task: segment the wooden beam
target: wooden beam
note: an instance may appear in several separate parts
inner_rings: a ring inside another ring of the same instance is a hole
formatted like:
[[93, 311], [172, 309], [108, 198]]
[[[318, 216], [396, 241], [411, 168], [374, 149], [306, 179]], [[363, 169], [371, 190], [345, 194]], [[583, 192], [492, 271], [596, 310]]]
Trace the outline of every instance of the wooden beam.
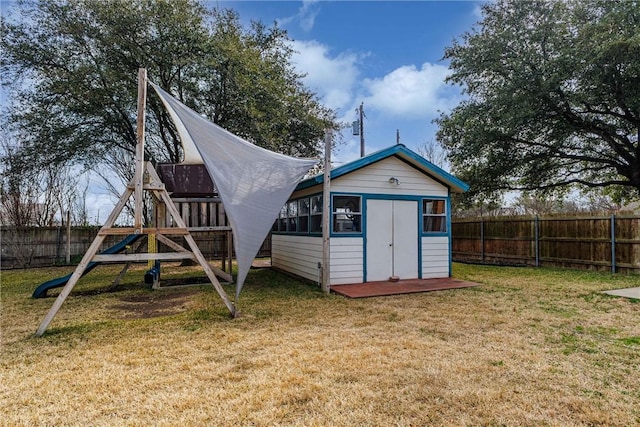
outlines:
[[214, 196], [216, 197], [205, 197], [191, 198], [187, 198], [181, 197], [183, 198], [175, 197], [177, 198], [172, 198], [173, 201], [177, 203], [196, 202], [207, 202], [220, 203], [221, 201], [220, 197]]
[[189, 234], [189, 230], [187, 228], [171, 227], [161, 227], [145, 228], [137, 229], [133, 227], [115, 227], [113, 228], [101, 229], [98, 234], [103, 235], [118, 235], [141, 234], [157, 234], [180, 235], [184, 235]]
[[188, 227], [189, 232], [205, 232], [210, 231], [217, 232], [226, 231], [230, 231], [232, 230], [230, 226], [201, 226], [197, 227]]
[[[155, 237], [159, 240], [158, 241], [178, 252], [185, 252], [191, 254], [189, 251], [170, 239], [160, 234]], [[213, 266], [211, 267], [214, 272], [216, 276], [220, 277], [228, 282], [232, 283], [233, 279], [231, 275], [220, 269]]]
[[78, 265], [70, 278], [58, 296], [56, 300], [38, 328], [36, 334], [38, 336], [42, 336], [55, 316], [69, 294], [86, 269], [89, 263], [101, 245], [105, 237], [98, 235], [94, 240]]
[[211, 268], [214, 272], [216, 276], [220, 277], [229, 283], [233, 283], [233, 279], [232, 275], [214, 266], [211, 266]]
[[195, 259], [194, 255], [190, 252], [168, 252], [164, 253], [144, 253], [122, 254], [96, 254], [92, 259], [92, 261], [105, 263], [110, 262], [142, 262], [152, 260], [162, 260], [167, 261], [189, 259]]
[[157, 234], [156, 239], [161, 243], [167, 246], [177, 252], [189, 252], [189, 251], [177, 243], [161, 234]]
[[147, 76], [146, 69], [140, 68], [138, 74], [138, 90], [137, 113], [137, 137], [134, 181], [135, 189], [134, 200], [135, 204], [134, 213], [134, 226], [137, 230], [142, 228], [143, 208], [143, 191], [144, 159], [145, 120], [146, 98]]

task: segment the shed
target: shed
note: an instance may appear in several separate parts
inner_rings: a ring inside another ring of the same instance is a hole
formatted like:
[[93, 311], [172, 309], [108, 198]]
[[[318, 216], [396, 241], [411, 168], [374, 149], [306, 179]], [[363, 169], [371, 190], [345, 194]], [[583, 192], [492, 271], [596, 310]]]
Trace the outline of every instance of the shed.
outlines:
[[[468, 185], [404, 146], [397, 144], [331, 170], [330, 285], [353, 284], [387, 280], [391, 277], [406, 279], [442, 278], [451, 276], [451, 192], [466, 192]], [[272, 229], [272, 267], [314, 281], [320, 281], [323, 251], [322, 236], [322, 197], [323, 174], [301, 181], [281, 211]]]

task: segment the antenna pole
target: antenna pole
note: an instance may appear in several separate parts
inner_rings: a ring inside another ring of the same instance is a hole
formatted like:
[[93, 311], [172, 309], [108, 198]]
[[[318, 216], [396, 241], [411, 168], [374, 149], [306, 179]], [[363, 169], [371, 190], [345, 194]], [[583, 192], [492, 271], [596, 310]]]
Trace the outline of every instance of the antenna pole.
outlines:
[[358, 110], [359, 110], [360, 140], [360, 153], [361, 157], [364, 157], [365, 153], [364, 129], [363, 121], [364, 117], [363, 102], [361, 102], [361, 104]]

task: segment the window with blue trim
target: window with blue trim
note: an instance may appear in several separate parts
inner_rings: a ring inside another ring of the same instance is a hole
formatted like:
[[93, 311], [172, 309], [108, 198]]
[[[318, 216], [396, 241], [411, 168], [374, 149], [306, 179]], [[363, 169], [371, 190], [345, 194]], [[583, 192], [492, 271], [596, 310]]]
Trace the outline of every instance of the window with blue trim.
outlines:
[[446, 201], [442, 199], [423, 199], [423, 232], [428, 233], [447, 233], [446, 218]]
[[361, 226], [361, 197], [357, 196], [343, 196], [338, 195], [333, 196], [332, 205], [332, 228], [334, 233], [359, 233], [362, 231]]
[[277, 219], [274, 223], [272, 228], [272, 232], [304, 234], [311, 232], [312, 233], [322, 233], [322, 196], [318, 195], [287, 202], [282, 208]]

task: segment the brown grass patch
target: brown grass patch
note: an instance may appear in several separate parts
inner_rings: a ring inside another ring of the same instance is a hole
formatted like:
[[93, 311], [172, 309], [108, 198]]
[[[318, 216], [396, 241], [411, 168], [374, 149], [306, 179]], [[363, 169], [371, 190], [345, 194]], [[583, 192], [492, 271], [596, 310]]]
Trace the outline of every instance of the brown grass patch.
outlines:
[[[54, 299], [34, 300], [29, 296], [38, 283], [65, 271], [53, 269], [2, 273], [2, 350], [0, 358], [0, 425], [306, 425], [310, 426], [451, 425], [632, 425], [640, 423], [640, 357], [640, 303], [598, 293], [602, 290], [638, 285], [638, 276], [620, 276], [598, 273], [454, 265], [455, 277], [482, 283], [481, 287], [449, 291], [355, 300], [323, 295], [317, 288], [267, 270], [252, 270], [239, 303], [244, 316], [231, 320], [214, 290], [207, 286], [150, 291], [141, 285], [143, 270], [131, 272], [119, 292], [82, 295], [83, 291], [105, 287], [117, 272], [117, 267], [101, 267], [84, 278], [63, 306], [46, 335], [38, 339], [32, 335]], [[185, 274], [178, 268], [165, 274]]]
[[189, 297], [199, 292], [193, 289], [181, 289], [171, 293], [157, 292], [140, 295], [129, 295], [118, 297], [122, 303], [110, 306], [111, 309], [120, 311], [124, 314], [116, 317], [123, 319], [141, 319], [174, 315], [185, 311], [190, 308]]

